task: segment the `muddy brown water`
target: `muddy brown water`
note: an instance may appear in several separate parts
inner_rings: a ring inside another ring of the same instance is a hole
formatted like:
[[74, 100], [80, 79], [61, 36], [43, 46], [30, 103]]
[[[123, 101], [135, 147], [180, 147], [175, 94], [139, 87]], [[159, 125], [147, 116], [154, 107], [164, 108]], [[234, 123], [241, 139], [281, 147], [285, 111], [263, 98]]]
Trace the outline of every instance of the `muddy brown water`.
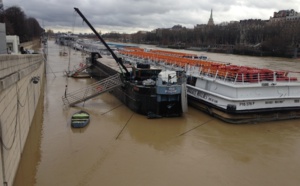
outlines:
[[[228, 185], [233, 186], [280, 186], [284, 185], [295, 186], [300, 185], [300, 120], [290, 120], [250, 124], [236, 125], [225, 123], [191, 107], [182, 117], [176, 118], [148, 119], [144, 116], [134, 113], [108, 92], [71, 108], [64, 108], [61, 99], [65, 91], [65, 85], [68, 85], [68, 91], [76, 90], [95, 81], [90, 78], [81, 79], [67, 78], [63, 76], [63, 71], [68, 68], [69, 60], [71, 69], [86, 58], [81, 53], [72, 51], [69, 56], [59, 56], [59, 51], [65, 50], [69, 53], [69, 49], [58, 46], [52, 41], [48, 42], [48, 56], [44, 100], [39, 107], [26, 144], [15, 180], [14, 186], [96, 186], [100, 185], [111, 186], [165, 186], [169, 185], [176, 186], [188, 185], [193, 186], [205, 185], [210, 186]], [[271, 68], [273, 69], [300, 70], [300, 61], [291, 59], [251, 57], [200, 52], [217, 61]], [[84, 109], [91, 114], [91, 121], [88, 126], [83, 129], [72, 129], [69, 124], [71, 115], [80, 109]]]

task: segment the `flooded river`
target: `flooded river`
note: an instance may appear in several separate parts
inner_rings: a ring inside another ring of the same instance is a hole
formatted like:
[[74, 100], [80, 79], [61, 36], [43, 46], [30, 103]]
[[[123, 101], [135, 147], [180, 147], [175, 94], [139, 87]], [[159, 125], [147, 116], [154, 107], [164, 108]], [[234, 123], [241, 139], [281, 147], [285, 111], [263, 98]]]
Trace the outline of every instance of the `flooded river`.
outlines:
[[[96, 186], [100, 185], [107, 186], [180, 186], [184, 185], [193, 186], [218, 186], [222, 185], [235, 186], [280, 186], [284, 185], [293, 186], [298, 186], [300, 182], [299, 174], [300, 170], [300, 120], [292, 120], [236, 125], [225, 123], [191, 107], [182, 117], [176, 118], [148, 119], [144, 116], [134, 113], [108, 92], [78, 105], [77, 107], [65, 108], [62, 102], [66, 84], [68, 87], [68, 91], [77, 90], [95, 81], [90, 78], [81, 79], [67, 78], [63, 76], [63, 71], [68, 69], [69, 60], [71, 69], [86, 59], [80, 53], [72, 50], [69, 56], [59, 56], [59, 52], [65, 49], [49, 41], [48, 46], [47, 76], [45, 86], [44, 102], [40, 104], [25, 147], [18, 172], [15, 181], [15, 186]], [[214, 60], [236, 64], [272, 68], [270, 69], [300, 70], [300, 61], [291, 59], [250, 57], [225, 54], [218, 54], [199, 52]], [[85, 129], [72, 129], [69, 122], [72, 114], [81, 109], [88, 111], [91, 115], [91, 121]]]

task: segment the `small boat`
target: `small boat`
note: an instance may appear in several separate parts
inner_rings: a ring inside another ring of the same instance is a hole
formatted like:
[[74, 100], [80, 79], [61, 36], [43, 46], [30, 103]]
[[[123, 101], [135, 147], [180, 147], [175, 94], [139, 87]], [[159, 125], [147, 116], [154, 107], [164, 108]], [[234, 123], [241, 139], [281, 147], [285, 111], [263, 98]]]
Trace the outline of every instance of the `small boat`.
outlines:
[[81, 110], [82, 111], [77, 112], [72, 115], [71, 122], [71, 126], [74, 128], [82, 128], [86, 126], [89, 122], [90, 121], [90, 117], [89, 113], [86, 112]]

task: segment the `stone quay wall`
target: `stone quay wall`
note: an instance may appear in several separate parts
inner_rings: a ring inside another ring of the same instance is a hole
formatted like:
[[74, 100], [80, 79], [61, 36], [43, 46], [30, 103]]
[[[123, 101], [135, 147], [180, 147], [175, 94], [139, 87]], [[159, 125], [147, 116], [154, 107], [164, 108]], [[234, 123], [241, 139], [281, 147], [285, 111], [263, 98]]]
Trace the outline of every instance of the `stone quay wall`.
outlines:
[[25, 55], [0, 55], [0, 152], [0, 186], [9, 186], [13, 185], [14, 178], [16, 174], [23, 150], [35, 112], [38, 102], [43, 90], [45, 73], [45, 62], [43, 54], [27, 54]]

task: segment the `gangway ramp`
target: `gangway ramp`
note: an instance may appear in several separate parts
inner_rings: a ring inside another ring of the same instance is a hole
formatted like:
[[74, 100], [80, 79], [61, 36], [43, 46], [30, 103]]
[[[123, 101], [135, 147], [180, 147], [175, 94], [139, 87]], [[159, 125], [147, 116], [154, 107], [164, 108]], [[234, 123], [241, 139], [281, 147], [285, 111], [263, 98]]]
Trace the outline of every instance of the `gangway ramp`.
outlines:
[[90, 62], [89, 64], [83, 64], [81, 63], [79, 68], [76, 69], [67, 73], [68, 77], [76, 77], [83, 71], [91, 66]]
[[88, 86], [78, 90], [72, 92], [66, 93], [65, 94], [62, 98], [64, 105], [69, 106], [73, 106], [78, 103], [82, 102], [97, 96], [101, 94], [111, 90], [121, 85], [123, 85], [122, 84], [119, 73], [116, 74], [107, 78], [103, 79]]

